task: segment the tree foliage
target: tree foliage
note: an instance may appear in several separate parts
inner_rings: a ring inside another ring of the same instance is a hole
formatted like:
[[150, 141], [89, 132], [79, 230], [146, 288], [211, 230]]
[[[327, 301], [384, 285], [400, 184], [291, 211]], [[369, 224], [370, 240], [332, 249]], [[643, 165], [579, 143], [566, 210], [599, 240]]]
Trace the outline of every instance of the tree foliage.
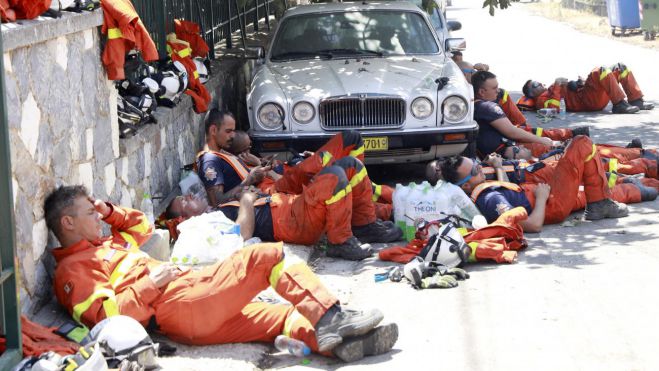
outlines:
[[482, 8], [489, 7], [489, 14], [494, 17], [495, 12], [495, 8], [505, 9], [509, 7], [511, 4], [511, 2], [519, 2], [519, 0], [484, 0]]

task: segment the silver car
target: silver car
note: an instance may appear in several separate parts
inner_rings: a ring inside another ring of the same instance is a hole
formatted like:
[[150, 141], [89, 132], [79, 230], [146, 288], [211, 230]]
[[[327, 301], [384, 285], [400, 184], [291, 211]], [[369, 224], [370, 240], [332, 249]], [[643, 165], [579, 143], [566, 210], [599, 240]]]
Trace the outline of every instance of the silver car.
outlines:
[[346, 130], [358, 130], [364, 136], [367, 163], [394, 163], [426, 161], [442, 156], [462, 153], [474, 140], [478, 129], [473, 117], [473, 92], [460, 70], [449, 57], [449, 51], [464, 49], [464, 40], [448, 38], [446, 34], [438, 34], [423, 10], [409, 2], [353, 3], [309, 4], [289, 9], [281, 19], [266, 55], [262, 48], [258, 52], [260, 57], [247, 95], [247, 107], [254, 150], [262, 155], [275, 152], [298, 152], [317, 149], [335, 133]]

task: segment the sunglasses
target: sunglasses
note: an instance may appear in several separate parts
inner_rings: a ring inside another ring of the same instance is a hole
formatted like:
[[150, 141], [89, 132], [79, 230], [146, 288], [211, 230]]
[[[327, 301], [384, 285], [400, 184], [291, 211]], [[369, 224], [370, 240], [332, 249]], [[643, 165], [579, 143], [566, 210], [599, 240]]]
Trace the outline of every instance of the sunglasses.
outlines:
[[473, 159], [471, 159], [473, 165], [471, 170], [470, 171], [470, 172], [466, 177], [455, 183], [455, 185], [460, 186], [466, 183], [467, 182], [473, 177], [479, 174], [481, 170], [481, 163]]
[[540, 82], [536, 81], [532, 81], [530, 87], [533, 89], [535, 89], [541, 86], [542, 84]]
[[462, 68], [462, 72], [465, 73], [473, 73], [477, 72], [477, 70], [472, 68]]

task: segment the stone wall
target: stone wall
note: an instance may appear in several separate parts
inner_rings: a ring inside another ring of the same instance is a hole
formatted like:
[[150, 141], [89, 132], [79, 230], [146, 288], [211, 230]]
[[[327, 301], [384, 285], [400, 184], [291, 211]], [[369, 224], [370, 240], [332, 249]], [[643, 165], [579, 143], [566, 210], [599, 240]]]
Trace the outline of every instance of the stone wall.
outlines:
[[[57, 246], [57, 241], [47, 230], [42, 206], [46, 195], [57, 185], [82, 183], [87, 186], [94, 196], [127, 206], [139, 206], [144, 192], [157, 196], [167, 196], [178, 183], [181, 166], [192, 161], [203, 140], [203, 115], [194, 114], [191, 99], [186, 95], [174, 109], [158, 108], [156, 115], [158, 122], [141, 129], [135, 137], [119, 139], [116, 108], [116, 90], [107, 77], [100, 60], [101, 50], [100, 26], [102, 22], [101, 11], [92, 13], [68, 14], [61, 19], [29, 21], [21, 25], [3, 25], [4, 59], [7, 103], [10, 133], [13, 190], [16, 226], [16, 236], [21, 305], [23, 312], [32, 313], [53, 296], [50, 277], [54, 263], [48, 249]], [[220, 82], [232, 76], [231, 71], [242, 63], [238, 60], [224, 62], [222, 71], [217, 71], [207, 86], [214, 97], [218, 95]]]

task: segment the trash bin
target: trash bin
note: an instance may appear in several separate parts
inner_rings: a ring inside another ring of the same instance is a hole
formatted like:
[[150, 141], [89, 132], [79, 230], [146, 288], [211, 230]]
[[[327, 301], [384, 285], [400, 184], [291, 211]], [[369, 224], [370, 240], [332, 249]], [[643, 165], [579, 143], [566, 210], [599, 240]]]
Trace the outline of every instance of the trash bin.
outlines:
[[[628, 30], [637, 30], [640, 28], [641, 24], [639, 8], [639, 0], [607, 0], [607, 9], [609, 22], [612, 30], [612, 35], [616, 36], [616, 31], [620, 30], [622, 35]], [[659, 1], [659, 0], [640, 0], [643, 1]]]
[[639, 0], [640, 5], [641, 9], [641, 27], [644, 31], [646, 40], [653, 40], [659, 30], [659, 0]]

